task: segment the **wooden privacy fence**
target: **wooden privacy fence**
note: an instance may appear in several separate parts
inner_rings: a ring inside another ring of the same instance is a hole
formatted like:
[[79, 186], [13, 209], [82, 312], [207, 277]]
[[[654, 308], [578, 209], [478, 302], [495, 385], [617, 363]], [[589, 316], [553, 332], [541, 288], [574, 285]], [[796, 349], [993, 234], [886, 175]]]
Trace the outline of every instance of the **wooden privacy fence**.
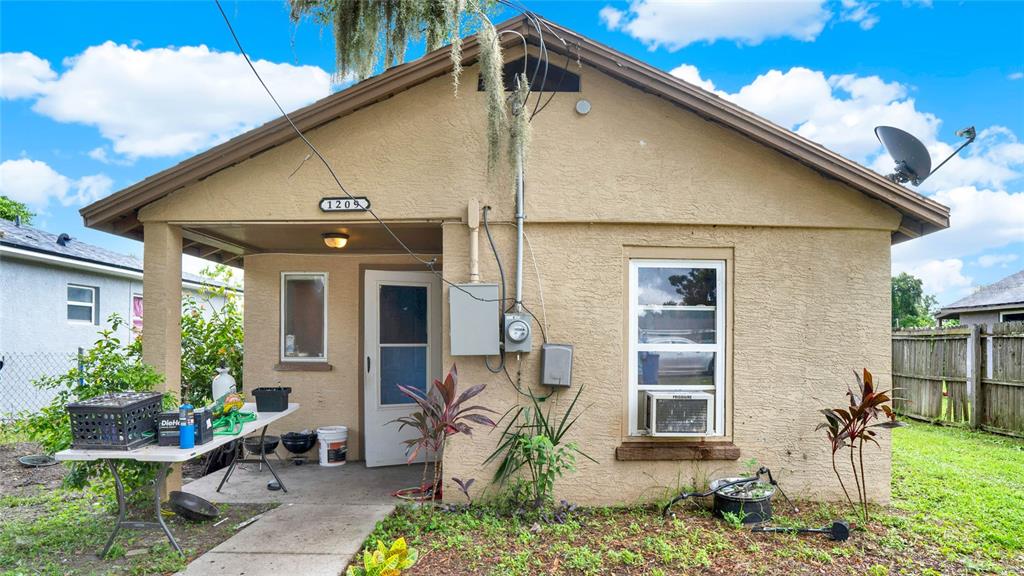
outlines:
[[892, 337], [892, 365], [895, 409], [905, 416], [934, 422], [957, 423], [997, 433], [1024, 436], [1024, 322], [994, 323], [990, 329], [985, 325], [978, 325], [948, 328], [894, 331]]

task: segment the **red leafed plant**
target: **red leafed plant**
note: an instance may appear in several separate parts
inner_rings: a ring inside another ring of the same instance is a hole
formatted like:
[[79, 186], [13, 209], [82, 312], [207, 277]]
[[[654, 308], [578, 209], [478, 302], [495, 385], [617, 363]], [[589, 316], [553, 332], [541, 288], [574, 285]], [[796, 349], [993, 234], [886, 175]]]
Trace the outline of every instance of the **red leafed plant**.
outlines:
[[848, 387], [847, 395], [850, 405], [842, 408], [828, 408], [821, 410], [826, 420], [815, 429], [824, 429], [832, 448], [832, 467], [848, 501], [856, 512], [859, 507], [854, 504], [839, 472], [836, 461], [837, 454], [844, 448], [848, 448], [851, 468], [856, 485], [860, 511], [866, 524], [868, 520], [867, 504], [868, 500], [863, 455], [864, 444], [870, 442], [878, 445], [875, 428], [892, 428], [904, 425], [896, 417], [890, 406], [891, 398], [888, 391], [875, 391], [872, 375], [867, 369], [863, 369], [863, 377], [854, 371], [858, 386], [857, 390]]
[[422, 491], [427, 499], [440, 496], [441, 469], [444, 451], [448, 437], [460, 433], [472, 435], [471, 423], [492, 427], [497, 424], [483, 412], [496, 412], [480, 405], [465, 405], [468, 401], [481, 393], [485, 388], [486, 384], [477, 384], [457, 395], [458, 370], [454, 364], [443, 381], [436, 379], [425, 394], [419, 390], [399, 385], [398, 389], [417, 404], [421, 410], [392, 421], [400, 424], [399, 430], [409, 427], [418, 432], [417, 436], [404, 441], [410, 464], [423, 451], [433, 462], [433, 482], [428, 485], [425, 481]]

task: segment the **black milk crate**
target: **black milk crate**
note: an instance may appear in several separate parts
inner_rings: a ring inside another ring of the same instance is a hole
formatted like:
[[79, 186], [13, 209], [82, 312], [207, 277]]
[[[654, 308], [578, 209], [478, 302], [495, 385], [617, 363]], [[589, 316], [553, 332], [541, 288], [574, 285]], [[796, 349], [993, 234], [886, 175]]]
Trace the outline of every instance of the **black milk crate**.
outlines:
[[152, 442], [156, 440], [156, 419], [161, 411], [162, 394], [154, 392], [120, 392], [107, 394], [68, 404], [66, 408], [70, 416], [73, 438], [72, 447], [76, 449], [117, 450], [131, 450]]

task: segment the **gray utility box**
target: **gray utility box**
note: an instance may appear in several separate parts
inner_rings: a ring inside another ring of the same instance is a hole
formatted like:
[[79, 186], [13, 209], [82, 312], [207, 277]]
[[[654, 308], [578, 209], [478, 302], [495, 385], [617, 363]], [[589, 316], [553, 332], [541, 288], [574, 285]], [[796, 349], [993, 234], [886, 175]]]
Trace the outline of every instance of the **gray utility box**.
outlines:
[[565, 344], [543, 344], [541, 348], [541, 383], [553, 387], [569, 387], [571, 383], [571, 377], [573, 358], [573, 346]]
[[492, 356], [500, 354], [499, 338], [501, 333], [499, 326], [500, 314], [499, 289], [497, 284], [459, 284], [449, 287], [450, 328], [450, 337], [451, 356]]

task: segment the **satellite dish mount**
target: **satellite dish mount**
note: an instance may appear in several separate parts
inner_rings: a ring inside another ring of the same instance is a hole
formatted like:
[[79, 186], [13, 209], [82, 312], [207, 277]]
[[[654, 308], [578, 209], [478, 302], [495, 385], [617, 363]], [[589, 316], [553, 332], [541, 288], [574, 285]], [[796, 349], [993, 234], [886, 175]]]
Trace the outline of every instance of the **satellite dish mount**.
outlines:
[[877, 126], [875, 130], [876, 136], [896, 163], [896, 167], [893, 173], [886, 175], [886, 178], [896, 183], [905, 183], [909, 182], [916, 186], [920, 184], [934, 173], [964, 148], [976, 139], [976, 132], [973, 126], [956, 131], [956, 136], [966, 139], [954, 152], [933, 169], [931, 167], [931, 158], [924, 144], [914, 136], [900, 129], [888, 126]]

